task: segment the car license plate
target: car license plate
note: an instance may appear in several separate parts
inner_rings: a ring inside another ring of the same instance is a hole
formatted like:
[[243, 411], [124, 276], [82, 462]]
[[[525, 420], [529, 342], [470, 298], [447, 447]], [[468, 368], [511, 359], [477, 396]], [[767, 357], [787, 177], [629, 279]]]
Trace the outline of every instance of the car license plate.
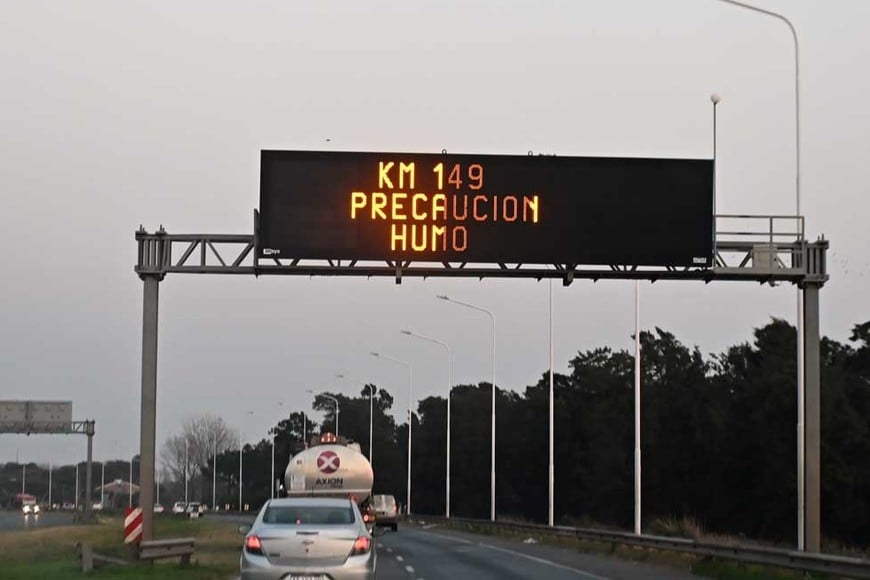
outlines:
[[284, 577], [284, 579], [289, 580], [328, 580], [327, 576], [320, 574], [316, 575], [296, 574], [290, 574]]

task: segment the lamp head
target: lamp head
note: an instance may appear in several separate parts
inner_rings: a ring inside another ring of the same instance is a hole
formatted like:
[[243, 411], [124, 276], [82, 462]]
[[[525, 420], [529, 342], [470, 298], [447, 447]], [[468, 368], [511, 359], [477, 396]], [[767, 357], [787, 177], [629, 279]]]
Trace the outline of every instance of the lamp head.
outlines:
[[714, 106], [718, 104], [721, 100], [721, 99], [720, 95], [719, 95], [715, 93], [711, 94], [710, 99]]
[[446, 300], [450, 300], [448, 296], [446, 295], [437, 295], [436, 297], [439, 299]]
[[410, 335], [409, 336], [413, 334], [411, 331], [407, 330], [401, 330], [400, 332], [403, 334], [408, 335]]
[[382, 356], [378, 353], [374, 351], [370, 352], [371, 357], [372, 356], [379, 357]]

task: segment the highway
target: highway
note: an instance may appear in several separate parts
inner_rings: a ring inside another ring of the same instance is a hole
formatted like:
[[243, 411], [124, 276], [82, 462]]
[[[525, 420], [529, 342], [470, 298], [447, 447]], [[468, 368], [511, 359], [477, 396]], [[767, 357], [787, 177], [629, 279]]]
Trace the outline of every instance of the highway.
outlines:
[[519, 539], [475, 535], [434, 527], [401, 525], [398, 533], [387, 532], [377, 539], [378, 551], [377, 579], [382, 580], [458, 580], [463, 578], [518, 580], [546, 578], [550, 580], [574, 579], [641, 580], [697, 578], [688, 572], [652, 564], [619, 560], [605, 556], [585, 554], [572, 549], [538, 544], [528, 544]]

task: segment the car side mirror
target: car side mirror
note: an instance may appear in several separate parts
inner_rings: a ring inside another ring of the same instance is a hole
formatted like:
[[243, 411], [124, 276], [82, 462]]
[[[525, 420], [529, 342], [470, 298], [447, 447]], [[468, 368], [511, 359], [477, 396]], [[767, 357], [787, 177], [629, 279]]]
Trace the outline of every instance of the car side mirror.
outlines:
[[251, 526], [247, 525], [243, 525], [239, 526], [238, 531], [241, 534], [246, 534], [251, 530]]

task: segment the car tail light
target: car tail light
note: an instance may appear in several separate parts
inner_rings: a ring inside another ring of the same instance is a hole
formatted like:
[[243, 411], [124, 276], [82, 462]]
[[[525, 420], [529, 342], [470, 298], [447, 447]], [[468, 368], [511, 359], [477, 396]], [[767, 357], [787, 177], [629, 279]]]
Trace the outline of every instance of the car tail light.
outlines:
[[261, 541], [259, 537], [255, 535], [247, 536], [245, 543], [245, 549], [248, 553], [261, 555], [263, 554]]
[[370, 514], [367, 513], [363, 515], [363, 518], [364, 522], [368, 522], [372, 519], [370, 515]]
[[365, 554], [369, 552], [371, 548], [371, 539], [366, 536], [360, 536], [355, 540], [351, 554], [352, 555], [360, 555]]

